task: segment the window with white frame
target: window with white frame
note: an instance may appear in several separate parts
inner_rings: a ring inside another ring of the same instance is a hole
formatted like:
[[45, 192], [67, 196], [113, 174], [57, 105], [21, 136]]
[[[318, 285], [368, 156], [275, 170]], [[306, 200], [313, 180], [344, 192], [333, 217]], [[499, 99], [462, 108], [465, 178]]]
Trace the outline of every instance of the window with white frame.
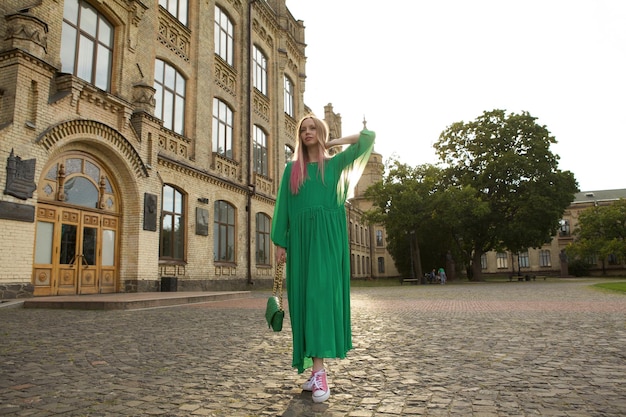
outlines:
[[231, 159], [233, 158], [233, 112], [227, 104], [216, 97], [213, 102], [213, 115], [212, 148], [213, 152]]
[[284, 79], [284, 112], [291, 117], [295, 117], [294, 94], [294, 85], [289, 78], [285, 74]]
[[539, 262], [541, 267], [550, 267], [551, 265], [551, 255], [550, 250], [540, 250], [539, 257]]
[[561, 218], [560, 223], [559, 232], [559, 236], [563, 237], [570, 236], [570, 231], [571, 233], [569, 221]]
[[253, 46], [253, 84], [256, 89], [263, 94], [267, 96], [267, 58], [257, 46]]
[[219, 262], [235, 262], [235, 248], [236, 240], [235, 225], [235, 207], [223, 200], [219, 200], [214, 203], [214, 261]]
[[268, 167], [268, 159], [267, 136], [263, 130], [258, 126], [254, 124], [253, 131], [253, 161], [254, 163], [253, 168], [255, 173], [268, 177]]
[[214, 51], [222, 60], [232, 67], [234, 62], [234, 29], [232, 21], [229, 17], [220, 7], [216, 6], [215, 11], [214, 40]]
[[488, 268], [487, 257], [487, 256], [484, 252], [481, 256], [481, 268], [482, 270], [486, 270]]
[[508, 259], [507, 254], [502, 252], [498, 252], [496, 256], [496, 260], [497, 262], [496, 264], [498, 269], [506, 269], [508, 266]]
[[378, 257], [378, 263], [377, 261], [378, 267], [378, 273], [384, 273], [385, 271], [385, 261], [384, 257]]
[[61, 63], [62, 71], [76, 76], [106, 91], [110, 91], [113, 58], [114, 28], [112, 24], [92, 6], [83, 0], [65, 0], [61, 40]]
[[159, 0], [159, 5], [161, 6], [177, 19], [184, 25], [186, 26], [188, 22], [188, 0]]
[[530, 266], [529, 258], [529, 254], [527, 250], [518, 254], [518, 259], [519, 267], [522, 268], [529, 268]]
[[380, 247], [381, 247], [384, 245], [383, 238], [383, 234], [382, 230], [376, 230], [376, 245]]
[[155, 115], [163, 121], [163, 126], [168, 129], [182, 135], [184, 134], [185, 98], [185, 88], [186, 82], [183, 76], [174, 67], [159, 59], [155, 60], [155, 78], [154, 82], [155, 94]]

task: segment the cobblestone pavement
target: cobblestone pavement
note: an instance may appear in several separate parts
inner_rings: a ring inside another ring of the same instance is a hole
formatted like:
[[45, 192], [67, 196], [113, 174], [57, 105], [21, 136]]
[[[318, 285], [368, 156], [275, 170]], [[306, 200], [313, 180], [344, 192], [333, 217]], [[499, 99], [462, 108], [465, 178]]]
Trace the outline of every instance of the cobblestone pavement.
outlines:
[[521, 416], [614, 417], [626, 415], [626, 296], [590, 288], [591, 280], [549, 281], [354, 288], [352, 299], [354, 349], [345, 360], [327, 361], [332, 394], [328, 403], [316, 404], [299, 388], [306, 378], [290, 368], [290, 327], [287, 319], [282, 333], [268, 331], [263, 316], [267, 292], [252, 292], [252, 298], [131, 311], [94, 311], [0, 308], [0, 416], [345, 416], [356, 417], [383, 416]]

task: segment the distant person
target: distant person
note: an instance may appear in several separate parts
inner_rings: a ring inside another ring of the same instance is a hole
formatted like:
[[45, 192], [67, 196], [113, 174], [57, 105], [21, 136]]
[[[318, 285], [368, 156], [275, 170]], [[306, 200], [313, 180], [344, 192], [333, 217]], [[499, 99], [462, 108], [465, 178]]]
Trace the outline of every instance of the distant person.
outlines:
[[442, 286], [443, 285], [445, 284], [447, 279], [445, 271], [443, 267], [440, 267], [438, 271], [438, 272]]
[[[345, 204], [350, 186], [349, 181], [357, 181], [363, 170], [373, 149], [375, 134], [367, 129], [358, 134], [328, 141], [329, 131], [325, 122], [309, 114], [297, 124], [295, 150], [293, 160], [287, 164], [279, 188], [272, 225], [271, 237], [276, 246], [275, 257], [277, 263], [286, 261], [286, 283], [293, 342], [292, 365], [300, 373], [312, 366], [311, 376], [303, 386], [303, 390], [312, 391], [312, 400], [317, 403], [325, 401], [331, 396], [324, 364], [324, 358], [345, 358], [347, 353], [352, 347], [350, 312], [350, 254], [347, 230]], [[341, 145], [351, 145], [343, 151], [331, 157], [326, 149]]]

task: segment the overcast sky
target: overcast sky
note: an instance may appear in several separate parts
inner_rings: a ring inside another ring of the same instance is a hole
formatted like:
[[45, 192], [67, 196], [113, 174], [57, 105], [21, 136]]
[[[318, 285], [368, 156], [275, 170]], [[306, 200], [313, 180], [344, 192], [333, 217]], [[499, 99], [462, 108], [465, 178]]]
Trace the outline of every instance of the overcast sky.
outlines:
[[331, 103], [342, 118], [344, 135], [359, 132], [365, 116], [368, 128], [377, 132], [376, 149], [386, 161], [391, 155], [410, 165], [438, 162], [432, 147], [442, 131], [457, 121], [473, 121], [486, 110], [500, 109], [516, 113], [527, 111], [549, 130], [559, 143], [550, 150], [561, 157], [559, 167], [573, 172], [582, 191], [626, 188], [626, 144], [624, 126], [626, 119], [626, 0], [401, 0], [287, 0], [287, 6], [295, 18], [304, 21], [307, 57], [305, 102], [321, 118], [325, 104]]

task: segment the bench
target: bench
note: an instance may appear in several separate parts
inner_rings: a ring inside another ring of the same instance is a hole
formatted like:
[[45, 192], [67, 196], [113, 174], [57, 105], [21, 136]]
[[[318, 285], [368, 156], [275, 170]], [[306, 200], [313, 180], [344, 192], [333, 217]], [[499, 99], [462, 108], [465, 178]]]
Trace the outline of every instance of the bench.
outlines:
[[419, 283], [420, 280], [416, 278], [404, 278], [401, 280], [401, 284], [402, 286], [404, 282], [410, 282]]
[[509, 275], [509, 282], [512, 282], [514, 277], [517, 277], [517, 281], [521, 282], [522, 281], [529, 281], [532, 279], [534, 282], [536, 279], [536, 275], [532, 274], [534, 275], [525, 274], [527, 275], [519, 275], [515, 276], [513, 275]]

